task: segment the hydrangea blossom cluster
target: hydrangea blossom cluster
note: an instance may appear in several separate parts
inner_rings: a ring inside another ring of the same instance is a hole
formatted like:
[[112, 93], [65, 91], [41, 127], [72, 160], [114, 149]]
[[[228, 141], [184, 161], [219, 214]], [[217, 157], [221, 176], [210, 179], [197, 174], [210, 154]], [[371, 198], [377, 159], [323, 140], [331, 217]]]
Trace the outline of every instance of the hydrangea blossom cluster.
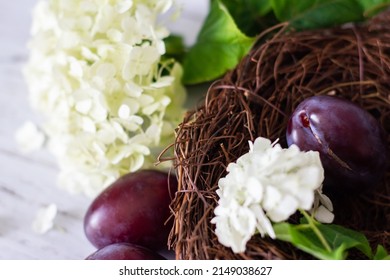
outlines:
[[[299, 209], [311, 211], [315, 200], [317, 203], [316, 207], [322, 206], [321, 201], [331, 202], [321, 191], [321, 186], [324, 179], [324, 171], [318, 153], [314, 151], [302, 152], [295, 144], [284, 150], [278, 143], [273, 143], [268, 139], [260, 137], [253, 142], [249, 141], [250, 151], [239, 158], [235, 163], [230, 163], [227, 168], [228, 174], [219, 180], [217, 193], [220, 201], [214, 211], [215, 215], [211, 222], [217, 225], [215, 231], [220, 243], [232, 249], [235, 253], [244, 252], [246, 248], [246, 244], [253, 235], [258, 232], [263, 236], [267, 235], [272, 238], [276, 237], [273, 229], [272, 222], [281, 222], [286, 220]], [[325, 212], [330, 213], [330, 209], [323, 207]], [[322, 216], [329, 217], [326, 213]]]
[[25, 69], [25, 77], [29, 88], [32, 107], [43, 114], [45, 118], [42, 128], [46, 136], [48, 146], [57, 158], [60, 168], [59, 182], [61, 186], [72, 192], [81, 192], [93, 196], [121, 175], [152, 164], [163, 146], [172, 141], [174, 129], [182, 117], [185, 90], [180, 81], [182, 73], [180, 65], [169, 59], [162, 59], [166, 49], [163, 40], [169, 33], [167, 29], [159, 23], [160, 15], [167, 12], [173, 4], [172, 0], [40, 0], [34, 10], [29, 60]]

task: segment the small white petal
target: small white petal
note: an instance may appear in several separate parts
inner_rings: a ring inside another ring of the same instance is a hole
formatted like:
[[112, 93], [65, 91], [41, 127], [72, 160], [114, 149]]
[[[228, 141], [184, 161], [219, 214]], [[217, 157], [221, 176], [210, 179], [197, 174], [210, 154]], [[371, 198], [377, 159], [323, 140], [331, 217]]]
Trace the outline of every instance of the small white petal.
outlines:
[[119, 2], [116, 6], [116, 8], [117, 12], [121, 14], [127, 12], [133, 5], [133, 0], [123, 0]]
[[322, 193], [318, 193], [319, 197], [319, 199], [322, 205], [330, 211], [331, 211], [335, 210], [333, 208], [333, 204], [329, 197]]
[[78, 28], [84, 31], [88, 31], [91, 27], [93, 23], [93, 22], [90, 16], [82, 16], [84, 17], [80, 17], [77, 22], [76, 28]]
[[268, 139], [262, 137], [258, 137], [253, 144], [252, 152], [262, 152], [271, 147], [271, 141]]
[[145, 157], [144, 156], [140, 154], [136, 154], [130, 158], [131, 162], [129, 172], [134, 172], [138, 170], [143, 166], [145, 159]]
[[294, 196], [299, 202], [300, 208], [304, 210], [309, 210], [312, 206], [315, 199], [315, 194], [313, 191], [304, 189], [306, 190], [300, 190], [302, 191]]
[[94, 122], [91, 118], [87, 117], [82, 117], [84, 118], [81, 118], [82, 127], [85, 132], [95, 133], [96, 131], [96, 126]]
[[87, 49], [84, 45], [82, 48], [81, 46], [81, 54], [86, 60], [93, 61], [97, 61], [99, 58], [99, 56], [94, 53], [88, 48]]
[[96, 73], [97, 75], [105, 80], [112, 78], [116, 73], [116, 68], [113, 64], [109, 63], [105, 63], [100, 65], [99, 66], [96, 71]]
[[157, 9], [162, 13], [164, 13], [168, 11], [171, 7], [173, 3], [173, 0], [161, 0], [159, 1], [158, 2]]
[[58, 42], [61, 47], [65, 49], [70, 49], [80, 44], [81, 39], [80, 38], [79, 34], [78, 34], [75, 32], [71, 32], [65, 31], [65, 33], [64, 31], [59, 39], [59, 42]]
[[80, 78], [83, 76], [83, 68], [81, 64], [77, 61], [72, 61], [70, 65], [70, 74], [75, 77]]
[[168, 77], [163, 77], [161, 78], [157, 81], [151, 84], [151, 87], [157, 88], [161, 88], [169, 86], [173, 83], [174, 79], [175, 78], [170, 76]]
[[128, 96], [133, 97], [140, 97], [143, 91], [142, 87], [132, 82], [127, 82], [125, 86], [125, 91]]
[[244, 203], [245, 206], [249, 206], [249, 204], [262, 202], [261, 201], [263, 197], [263, 195], [264, 189], [260, 181], [258, 180], [254, 177], [249, 177], [245, 183], [246, 187], [246, 194], [247, 196]]
[[315, 211], [315, 219], [320, 222], [323, 223], [332, 223], [334, 219], [334, 214], [322, 205]]
[[152, 139], [152, 141], [157, 142], [159, 137], [160, 134], [161, 136], [161, 128], [159, 126], [155, 125], [151, 125], [146, 131], [145, 133], [148, 138]]
[[154, 103], [152, 104], [151, 104], [147, 106], [146, 106], [142, 109], [142, 113], [146, 115], [151, 115], [157, 111], [157, 110], [161, 108], [161, 105], [158, 103]]
[[166, 47], [164, 41], [160, 40], [159, 39], [156, 43], [156, 47], [158, 51], [158, 52], [160, 55], [164, 55], [166, 51]]
[[54, 220], [57, 214], [57, 207], [55, 204], [51, 204], [46, 207], [42, 207], [38, 210], [35, 218], [32, 224], [32, 228], [34, 232], [39, 234], [43, 234], [47, 232], [52, 228], [54, 224]]
[[123, 36], [122, 32], [121, 32], [117, 29], [109, 29], [107, 33], [107, 37], [114, 42], [121, 42], [123, 38]]
[[106, 151], [106, 148], [104, 144], [99, 142], [94, 141], [92, 145], [93, 149], [101, 156], [104, 156]]
[[75, 106], [76, 110], [79, 112], [83, 114], [86, 114], [91, 110], [92, 106], [92, 101], [89, 99], [83, 99], [85, 100], [78, 101]]
[[145, 94], [144, 94], [140, 96], [138, 100], [141, 105], [141, 106], [145, 107], [153, 103], [155, 100], [152, 96]]
[[43, 145], [45, 140], [45, 136], [38, 128], [35, 124], [30, 121], [26, 121], [16, 132], [15, 137], [20, 149], [23, 153], [27, 153], [40, 149]]
[[131, 111], [130, 110], [129, 106], [125, 105], [127, 104], [122, 104], [119, 109], [118, 112], [118, 116], [123, 119], [128, 119], [130, 116]]
[[301, 168], [297, 174], [303, 187], [308, 187], [314, 189], [315, 189], [319, 186], [320, 186], [323, 181], [324, 177], [323, 169], [319, 166], [309, 166], [307, 167]]
[[270, 237], [274, 239], [276, 238], [276, 235], [272, 226], [271, 222], [267, 217], [263, 211], [259, 206], [260, 205], [256, 205], [252, 206], [252, 209], [255, 214], [257, 220], [257, 224], [256, 226], [262, 236], [265, 236], [266, 234]]
[[265, 211], [268, 211], [275, 207], [280, 201], [282, 197], [282, 195], [279, 190], [273, 187], [268, 187], [266, 188], [265, 189], [264, 198], [262, 202], [262, 206]]
[[297, 200], [291, 196], [287, 195], [282, 198], [282, 199], [278, 204], [277, 206], [268, 211], [267, 210], [267, 215], [272, 221], [277, 222], [285, 221], [286, 220], [293, 214], [297, 211], [299, 205]]
[[171, 105], [171, 99], [168, 97], [162, 97], [164, 98], [160, 99], [160, 101], [159, 101], [162, 106], [163, 107], [167, 107], [170, 103]]

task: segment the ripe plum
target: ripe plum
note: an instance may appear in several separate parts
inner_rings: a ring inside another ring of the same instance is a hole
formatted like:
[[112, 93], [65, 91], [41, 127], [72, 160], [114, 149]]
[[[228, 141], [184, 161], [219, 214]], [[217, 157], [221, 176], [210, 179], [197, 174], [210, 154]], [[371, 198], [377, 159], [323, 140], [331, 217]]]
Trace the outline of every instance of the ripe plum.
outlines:
[[87, 211], [84, 218], [84, 230], [86, 235], [89, 240], [95, 247], [100, 248], [113, 243], [127, 242], [146, 247], [150, 249], [159, 249], [164, 247], [167, 243], [167, 239], [172, 225], [171, 221], [167, 222], [170, 215], [169, 205], [172, 197], [177, 190], [177, 180], [175, 176], [161, 171], [153, 170], [141, 170], [123, 176], [113, 183], [94, 199]]
[[342, 186], [356, 190], [367, 190], [379, 181], [386, 171], [387, 160], [387, 145], [384, 131], [377, 120], [367, 111], [351, 101], [333, 96], [314, 96], [306, 99], [298, 105], [289, 120], [286, 134], [288, 146], [295, 144], [303, 151], [313, 150], [318, 151], [325, 171], [325, 179], [324, 186], [337, 191], [342, 191]]
[[157, 253], [147, 248], [140, 246], [128, 243], [115, 243], [106, 246], [96, 251], [87, 257], [86, 260], [165, 260], [165, 258]]

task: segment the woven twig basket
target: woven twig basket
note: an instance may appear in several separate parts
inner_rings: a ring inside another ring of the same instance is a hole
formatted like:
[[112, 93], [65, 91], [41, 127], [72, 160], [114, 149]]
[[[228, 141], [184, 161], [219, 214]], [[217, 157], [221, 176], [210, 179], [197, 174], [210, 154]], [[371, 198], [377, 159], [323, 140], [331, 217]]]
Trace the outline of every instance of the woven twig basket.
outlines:
[[[359, 104], [379, 120], [386, 132], [390, 135], [390, 13], [386, 12], [361, 25], [352, 25], [330, 29], [299, 32], [288, 31], [288, 24], [279, 25], [262, 34], [248, 56], [244, 58], [236, 68], [211, 85], [202, 104], [193, 111], [188, 112], [176, 132], [175, 153], [175, 167], [179, 182], [179, 190], [171, 205], [175, 222], [169, 240], [169, 245], [175, 250], [177, 259], [305, 259], [310, 257], [287, 243], [255, 236], [248, 242], [246, 253], [236, 254], [219, 243], [214, 232], [214, 225], [210, 223], [218, 200], [216, 193], [218, 180], [226, 174], [226, 166], [248, 151], [248, 141], [260, 136], [274, 140], [279, 138], [280, 144], [286, 146], [285, 131], [288, 118], [294, 109], [304, 98], [315, 95], [332, 95], [341, 96]], [[383, 244], [390, 252], [390, 173], [388, 167], [386, 176], [377, 188], [361, 195], [351, 194], [334, 201], [336, 218], [335, 223], [365, 233], [372, 245]], [[359, 254], [350, 253], [349, 258], [362, 258]]]

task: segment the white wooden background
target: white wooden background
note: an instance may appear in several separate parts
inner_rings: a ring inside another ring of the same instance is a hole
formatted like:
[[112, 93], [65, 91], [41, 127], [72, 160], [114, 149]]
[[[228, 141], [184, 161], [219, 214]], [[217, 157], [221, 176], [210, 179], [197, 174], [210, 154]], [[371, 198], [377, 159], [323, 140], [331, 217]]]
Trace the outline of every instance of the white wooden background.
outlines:
[[[92, 200], [80, 195], [72, 195], [58, 188], [56, 184], [57, 168], [54, 158], [45, 151], [38, 151], [26, 156], [20, 153], [14, 139], [15, 131], [27, 120], [35, 120], [40, 118], [31, 110], [28, 101], [28, 92], [21, 73], [21, 69], [26, 61], [28, 54], [26, 46], [28, 40], [31, 21], [31, 11], [37, 0], [16, 0], [12, 1], [0, 0], [0, 259], [16, 260], [21, 259], [27, 260], [34, 259], [48, 260], [52, 259], [71, 260], [83, 259], [95, 250], [84, 235], [82, 222], [84, 213]], [[208, 8], [208, 0], [181, 0], [184, 9], [181, 19], [171, 27], [172, 31], [184, 35], [188, 44], [193, 42]], [[55, 228], [43, 235], [35, 234], [31, 227], [34, 218], [38, 209], [51, 203], [55, 203], [58, 208], [58, 214], [55, 220]]]

